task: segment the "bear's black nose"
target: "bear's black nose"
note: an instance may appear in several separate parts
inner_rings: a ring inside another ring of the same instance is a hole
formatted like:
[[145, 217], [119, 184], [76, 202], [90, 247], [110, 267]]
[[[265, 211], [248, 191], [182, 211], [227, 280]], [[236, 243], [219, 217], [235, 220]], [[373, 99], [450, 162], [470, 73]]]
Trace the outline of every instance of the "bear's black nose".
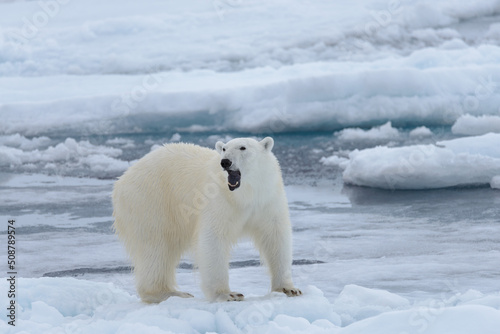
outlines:
[[226, 171], [232, 164], [232, 162], [228, 159], [222, 159], [221, 161], [221, 165]]

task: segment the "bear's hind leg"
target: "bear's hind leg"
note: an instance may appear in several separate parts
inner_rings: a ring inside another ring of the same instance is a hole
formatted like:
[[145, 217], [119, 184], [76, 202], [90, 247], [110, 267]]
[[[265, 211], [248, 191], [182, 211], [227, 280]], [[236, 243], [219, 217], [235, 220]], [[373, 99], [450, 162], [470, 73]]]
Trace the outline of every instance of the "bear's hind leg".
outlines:
[[159, 303], [166, 300], [171, 297], [191, 298], [195, 298], [192, 294], [185, 292], [175, 291], [171, 291], [173, 292], [167, 292], [157, 295], [153, 295], [145, 293], [146, 294], [141, 294], [141, 300], [146, 303]]
[[186, 292], [177, 291], [176, 275], [176, 268], [180, 260], [181, 252], [170, 249], [165, 245], [163, 250], [168, 256], [166, 257], [154, 249], [149, 249], [149, 254], [145, 253], [145, 259], [141, 261], [136, 261], [138, 265], [134, 268], [137, 290], [142, 300], [147, 303], [159, 303], [173, 296], [185, 298], [191, 298], [194, 296]]

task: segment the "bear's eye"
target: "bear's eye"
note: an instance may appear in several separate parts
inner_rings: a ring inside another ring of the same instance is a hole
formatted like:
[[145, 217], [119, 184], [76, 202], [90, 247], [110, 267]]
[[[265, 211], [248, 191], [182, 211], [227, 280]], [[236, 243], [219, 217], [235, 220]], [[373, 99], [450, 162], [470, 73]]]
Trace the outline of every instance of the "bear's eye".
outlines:
[[225, 150], [227, 149], [223, 148], [223, 152], [227, 151]]
[[240, 150], [242, 150], [242, 151], [247, 149], [245, 148], [247, 147], [242, 146], [241, 148], [240, 146]]

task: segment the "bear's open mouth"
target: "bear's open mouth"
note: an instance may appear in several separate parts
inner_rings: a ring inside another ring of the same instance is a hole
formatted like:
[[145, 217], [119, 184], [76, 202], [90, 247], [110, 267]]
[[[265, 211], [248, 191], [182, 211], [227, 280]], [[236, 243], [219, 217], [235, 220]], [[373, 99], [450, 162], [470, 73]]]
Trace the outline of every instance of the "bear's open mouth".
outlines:
[[228, 174], [228, 186], [230, 191], [234, 191], [236, 189], [240, 186], [241, 174], [242, 173], [238, 170], [234, 171], [230, 170], [227, 170]]

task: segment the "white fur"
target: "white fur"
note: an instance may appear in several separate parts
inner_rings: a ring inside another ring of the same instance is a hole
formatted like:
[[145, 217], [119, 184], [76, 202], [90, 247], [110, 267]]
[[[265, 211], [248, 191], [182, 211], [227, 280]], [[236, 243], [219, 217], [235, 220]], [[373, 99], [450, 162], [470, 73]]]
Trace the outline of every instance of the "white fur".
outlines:
[[[250, 236], [261, 253], [261, 257], [270, 269], [272, 290], [294, 295], [301, 294], [300, 290], [294, 288], [291, 277], [292, 248], [291, 241], [291, 229], [286, 198], [279, 165], [271, 150], [274, 143], [272, 138], [268, 137], [259, 142], [249, 138], [234, 139], [225, 144], [219, 141], [216, 145], [216, 151], [189, 144], [169, 144], [148, 154], [125, 172], [114, 185], [113, 200], [116, 231], [123, 242], [133, 262], [138, 292], [144, 302], [159, 302], [171, 296], [189, 297], [189, 294], [176, 291], [175, 269], [183, 253], [190, 250], [195, 254], [201, 277], [202, 290], [209, 300], [240, 300], [244, 297], [229, 290], [228, 267], [231, 249], [241, 236]], [[219, 166], [222, 158], [230, 159], [234, 164], [229, 168], [241, 170], [241, 186], [233, 191], [228, 190], [227, 173]]]

